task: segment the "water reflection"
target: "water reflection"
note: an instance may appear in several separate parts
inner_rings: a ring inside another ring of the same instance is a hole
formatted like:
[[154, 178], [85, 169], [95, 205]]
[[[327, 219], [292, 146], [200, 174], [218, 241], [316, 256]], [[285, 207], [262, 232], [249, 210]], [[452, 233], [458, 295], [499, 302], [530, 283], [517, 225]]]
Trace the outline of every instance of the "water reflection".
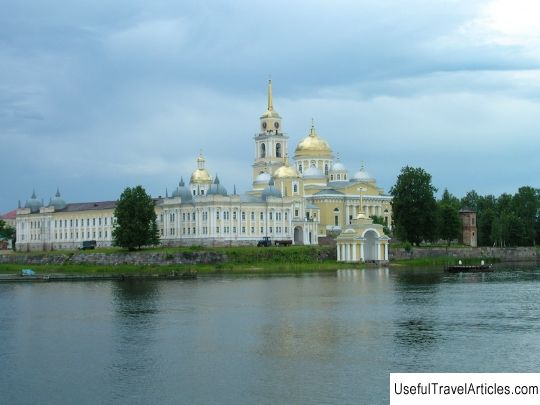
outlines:
[[[130, 396], [136, 400], [140, 391], [147, 389], [152, 385], [152, 381], [159, 375], [159, 359], [154, 354], [152, 349], [156, 346], [159, 337], [157, 331], [159, 307], [159, 286], [157, 281], [121, 281], [113, 283], [112, 290], [112, 302], [114, 310], [114, 317], [109, 372], [109, 378], [121, 386], [120, 391], [122, 393], [119, 397], [116, 390], [110, 393], [112, 399], [126, 401]], [[126, 398], [126, 387], [131, 387]]]

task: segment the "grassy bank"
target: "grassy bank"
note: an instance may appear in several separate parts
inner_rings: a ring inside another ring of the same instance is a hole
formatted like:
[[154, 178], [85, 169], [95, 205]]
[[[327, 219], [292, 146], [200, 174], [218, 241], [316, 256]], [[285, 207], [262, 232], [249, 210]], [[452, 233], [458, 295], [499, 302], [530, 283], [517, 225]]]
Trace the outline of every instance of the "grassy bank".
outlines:
[[364, 265], [337, 263], [335, 259], [335, 248], [324, 246], [291, 246], [287, 247], [271, 247], [267, 248], [247, 247], [164, 247], [143, 249], [136, 254], [149, 254], [158, 253], [162, 254], [165, 261], [173, 258], [175, 254], [182, 254], [188, 257], [195, 253], [220, 253], [227, 259], [222, 262], [207, 264], [186, 264], [138, 265], [128, 264], [110, 265], [70, 263], [70, 258], [79, 253], [89, 255], [98, 253], [113, 254], [130, 254], [130, 252], [114, 248], [80, 252], [74, 251], [58, 251], [34, 253], [29, 256], [65, 255], [66, 259], [64, 264], [0, 264], [0, 273], [17, 273], [23, 268], [30, 268], [39, 273], [94, 274], [165, 274], [175, 271], [190, 271], [194, 270], [202, 274], [218, 274], [222, 273], [255, 274], [303, 273], [312, 272], [330, 272], [345, 268], [359, 268]]
[[334, 272], [339, 269], [348, 269], [365, 267], [365, 265], [337, 263], [333, 261], [328, 262], [292, 263], [257, 263], [256, 265], [244, 264], [221, 264], [211, 265], [205, 264], [187, 265], [133, 265], [125, 264], [113, 266], [81, 264], [47, 265], [41, 264], [24, 266], [19, 264], [4, 264], [0, 265], [0, 273], [8, 274], [19, 273], [22, 268], [28, 267], [40, 274], [60, 273], [65, 274], [168, 274], [174, 271], [178, 272], [189, 271], [196, 271], [201, 274], [282, 274], [299, 273], [322, 272]]

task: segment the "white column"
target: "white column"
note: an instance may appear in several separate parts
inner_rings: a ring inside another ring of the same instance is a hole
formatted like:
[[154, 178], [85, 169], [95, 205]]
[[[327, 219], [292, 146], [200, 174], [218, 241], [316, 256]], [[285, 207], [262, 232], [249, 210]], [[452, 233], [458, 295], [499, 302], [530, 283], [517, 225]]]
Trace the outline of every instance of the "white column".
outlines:
[[387, 261], [388, 259], [388, 243], [386, 243], [384, 244], [385, 248], [385, 255], [384, 260]]
[[355, 262], [357, 261], [357, 257], [356, 253], [357, 249], [357, 246], [356, 242], [352, 244], [352, 261]]
[[364, 245], [363, 241], [360, 241], [360, 261], [364, 261], [365, 259], [364, 249]]
[[337, 261], [341, 261], [341, 245], [339, 242], [337, 245]]
[[381, 260], [380, 255], [380, 249], [381, 251], [380, 247], [381, 243], [379, 242], [376, 243], [377, 251], [377, 260]]

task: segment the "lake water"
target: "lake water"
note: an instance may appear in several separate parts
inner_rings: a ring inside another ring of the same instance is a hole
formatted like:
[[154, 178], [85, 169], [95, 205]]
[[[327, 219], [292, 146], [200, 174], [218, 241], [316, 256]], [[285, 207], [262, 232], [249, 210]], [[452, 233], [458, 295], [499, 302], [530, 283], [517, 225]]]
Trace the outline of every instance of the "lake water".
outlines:
[[389, 372], [540, 372], [540, 267], [512, 268], [507, 266], [489, 274], [450, 275], [436, 269], [375, 269], [339, 271], [335, 274], [268, 277], [204, 277], [190, 281], [90, 282], [15, 284], [0, 284], [0, 402], [8, 404], [21, 403], [57, 404], [62, 403], [267, 404], [286, 403], [303, 404], [320, 403], [383, 404], [389, 401]]

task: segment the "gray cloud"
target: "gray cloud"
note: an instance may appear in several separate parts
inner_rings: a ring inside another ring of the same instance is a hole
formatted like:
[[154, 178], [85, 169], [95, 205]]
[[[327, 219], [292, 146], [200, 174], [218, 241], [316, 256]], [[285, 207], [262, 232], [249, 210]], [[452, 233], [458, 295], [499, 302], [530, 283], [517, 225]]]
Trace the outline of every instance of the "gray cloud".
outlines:
[[196, 2], [144, 1], [92, 2], [84, 5], [60, 0], [53, 2], [19, 2], [6, 5], [0, 18], [0, 142], [9, 152], [0, 164], [3, 172], [10, 172], [0, 195], [0, 212], [9, 210], [30, 194], [33, 186], [46, 199], [59, 185], [69, 201], [115, 199], [126, 185], [141, 183], [156, 196], [191, 174], [199, 149], [203, 148], [210, 171], [217, 174], [230, 189], [248, 190], [251, 181], [249, 168], [253, 158], [252, 137], [258, 127], [258, 117], [265, 107], [265, 80], [270, 73], [274, 81], [275, 103], [290, 137], [289, 153], [308, 132], [311, 119], [351, 171], [358, 170], [362, 161], [387, 191], [403, 165], [423, 166], [434, 175], [437, 186], [461, 195], [473, 187], [482, 192], [512, 192], [525, 183], [539, 187], [534, 175], [540, 168], [533, 152], [540, 149], [538, 134], [540, 59], [533, 45], [491, 43], [475, 24], [488, 1], [432, 1], [336, 2]]

